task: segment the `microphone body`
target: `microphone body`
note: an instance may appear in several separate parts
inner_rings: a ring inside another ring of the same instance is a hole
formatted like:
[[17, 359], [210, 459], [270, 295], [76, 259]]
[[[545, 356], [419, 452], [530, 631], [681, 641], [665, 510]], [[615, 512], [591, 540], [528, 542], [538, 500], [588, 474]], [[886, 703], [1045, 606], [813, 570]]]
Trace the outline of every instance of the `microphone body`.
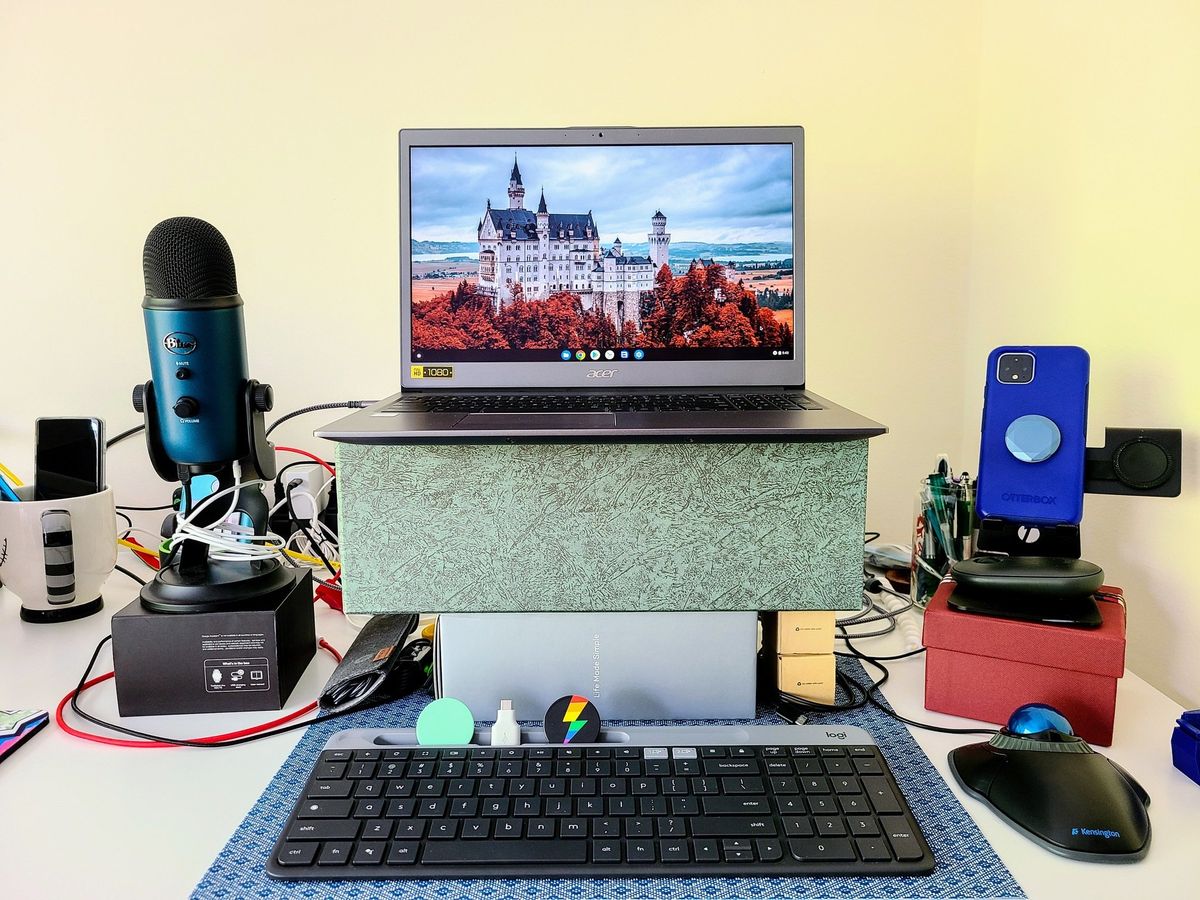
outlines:
[[249, 379], [242, 300], [238, 294], [220, 297], [187, 299], [146, 297], [142, 305], [161, 442], [168, 456], [180, 466], [207, 467], [222, 465], [246, 456], [248, 443], [243, 396]]

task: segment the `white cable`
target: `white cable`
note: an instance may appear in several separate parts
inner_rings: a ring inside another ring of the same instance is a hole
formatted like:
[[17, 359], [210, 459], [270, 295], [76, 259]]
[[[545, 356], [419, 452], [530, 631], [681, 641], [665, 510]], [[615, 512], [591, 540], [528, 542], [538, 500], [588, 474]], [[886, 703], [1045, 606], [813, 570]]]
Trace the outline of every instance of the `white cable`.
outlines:
[[[270, 514], [273, 515], [287, 504], [287, 495], [286, 486], [284, 486], [284, 498], [275, 503], [270, 509]], [[320, 496], [326, 492], [330, 486], [335, 480], [337, 476], [331, 476], [316, 490], [316, 496]], [[308, 496], [313, 504], [312, 509], [317, 509], [317, 503], [310, 492], [292, 491], [293, 496]]]
[[161, 544], [164, 538], [161, 534], [157, 534], [147, 529], [136, 527], [130, 528], [122, 528], [119, 532], [123, 534], [144, 535], [150, 538], [151, 542], [147, 545], [147, 549], [154, 550]]
[[904, 640], [904, 652], [919, 649], [922, 645], [922, 625], [918, 608], [907, 599], [899, 595], [886, 591], [879, 592], [879, 601], [885, 610], [896, 613], [894, 620]]
[[[234, 483], [229, 487], [213, 493], [200, 502], [185, 516], [176, 515], [177, 525], [171, 540], [172, 547], [182, 540], [192, 540], [207, 544], [213, 549], [212, 558], [220, 560], [250, 560], [276, 558], [280, 556], [284, 543], [283, 538], [271, 531], [259, 536], [250, 529], [224, 521], [236, 512], [242, 489], [262, 485], [262, 479], [241, 482], [241, 463], [233, 462]], [[219, 498], [232, 493], [232, 501], [229, 508], [219, 521], [208, 527], [196, 525], [195, 518]]]

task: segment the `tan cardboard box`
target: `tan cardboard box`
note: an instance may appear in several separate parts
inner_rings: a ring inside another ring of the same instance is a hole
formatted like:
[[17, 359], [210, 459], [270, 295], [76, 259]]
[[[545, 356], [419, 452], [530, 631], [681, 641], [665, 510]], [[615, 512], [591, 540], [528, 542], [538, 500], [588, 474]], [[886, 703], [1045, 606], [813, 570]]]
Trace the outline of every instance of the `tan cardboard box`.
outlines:
[[777, 613], [776, 632], [776, 653], [783, 655], [808, 654], [831, 654], [834, 650], [835, 623], [838, 613], [834, 611], [782, 611]]
[[831, 653], [824, 654], [784, 655], [778, 656], [778, 684], [780, 690], [814, 702], [831, 704], [835, 702], [836, 670], [836, 657]]

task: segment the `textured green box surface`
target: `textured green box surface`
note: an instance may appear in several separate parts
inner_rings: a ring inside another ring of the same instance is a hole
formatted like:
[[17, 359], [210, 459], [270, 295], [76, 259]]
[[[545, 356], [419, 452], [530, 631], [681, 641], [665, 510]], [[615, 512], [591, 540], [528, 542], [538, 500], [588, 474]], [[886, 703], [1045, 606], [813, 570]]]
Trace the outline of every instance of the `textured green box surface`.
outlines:
[[867, 464], [866, 440], [830, 443], [671, 443], [667, 444], [337, 445], [340, 523], [346, 610], [354, 613], [491, 611], [857, 609], [860, 603]]

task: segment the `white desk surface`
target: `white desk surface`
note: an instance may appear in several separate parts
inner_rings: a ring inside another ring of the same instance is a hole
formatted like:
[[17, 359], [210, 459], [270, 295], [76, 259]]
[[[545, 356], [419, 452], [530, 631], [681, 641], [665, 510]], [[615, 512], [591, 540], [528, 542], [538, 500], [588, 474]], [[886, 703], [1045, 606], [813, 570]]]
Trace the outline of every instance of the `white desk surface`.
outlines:
[[[245, 745], [221, 749], [126, 750], [82, 741], [66, 735], [53, 722], [0, 765], [0, 896], [16, 898], [55, 897], [183, 897], [191, 891], [293, 747], [302, 731]], [[1063, 895], [1097, 898], [1186, 894], [1195, 877], [1195, 855], [1200, 847], [1200, 787], [1172, 767], [1169, 740], [1181, 708], [1130, 672], [1119, 683], [1115, 745], [1100, 749], [1138, 778], [1152, 797], [1153, 842], [1147, 859], [1134, 865], [1099, 865], [1062, 860], [1030, 842], [953, 784], [945, 760], [951, 748], [980, 739], [914, 730], [915, 738], [948, 781], [1029, 896], [1037, 898]], [[116, 572], [105, 589], [106, 611], [78, 622], [34, 626], [18, 620], [18, 600], [6, 589], [0, 590], [0, 708], [54, 707], [76, 683], [97, 641], [108, 633], [108, 617], [136, 595], [133, 583]], [[932, 723], [967, 728], [968, 722], [923, 710], [923, 657], [890, 664], [892, 676], [884, 692], [901, 714]], [[262, 721], [269, 713], [152, 717], [123, 720], [132, 728], [187, 737], [220, 732]], [[335, 664], [320, 650], [293, 694], [292, 709], [316, 696]], [[341, 616], [318, 603], [317, 633], [344, 650], [356, 633]], [[108, 720], [117, 716], [111, 681], [86, 693], [84, 707]], [[864, 650], [882, 655], [901, 649], [896, 634], [861, 645]], [[112, 670], [108, 649], [98, 662], [97, 673]]]

